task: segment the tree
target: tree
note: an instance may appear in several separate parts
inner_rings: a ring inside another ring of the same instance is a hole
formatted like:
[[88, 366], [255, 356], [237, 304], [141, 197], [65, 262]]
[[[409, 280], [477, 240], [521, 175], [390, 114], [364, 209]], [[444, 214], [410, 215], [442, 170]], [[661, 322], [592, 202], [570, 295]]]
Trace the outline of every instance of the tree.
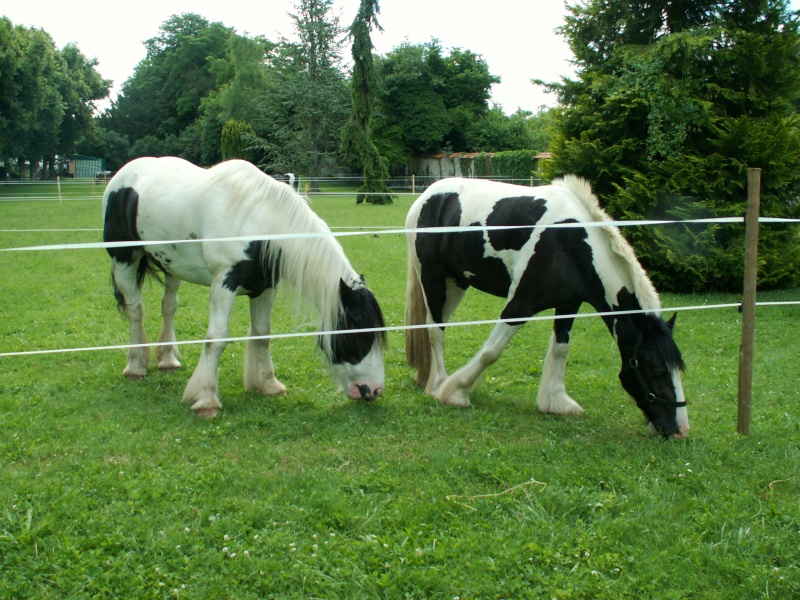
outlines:
[[418, 45], [403, 44], [389, 53], [382, 61], [381, 70], [383, 93], [380, 102], [385, 121], [385, 127], [396, 127], [401, 133], [402, 141], [409, 155], [441, 151], [445, 144], [445, 138], [452, 129], [451, 119], [442, 90], [445, 86], [445, 66], [438, 43], [434, 41], [430, 44]]
[[228, 59], [228, 40], [234, 32], [220, 23], [210, 23], [201, 16], [190, 13], [172, 17], [162, 24], [158, 35], [145, 43], [147, 51], [146, 58], [136, 66], [133, 76], [123, 83], [119, 97], [110, 110], [104, 125], [128, 138], [132, 144], [140, 138], [151, 136], [165, 141], [169, 136], [178, 137], [199, 118], [202, 100], [217, 87], [217, 72], [213, 69], [219, 59]]
[[[216, 75], [216, 86], [201, 102], [200, 110], [201, 118], [183, 132], [182, 138], [187, 144], [183, 154], [191, 156], [200, 164], [213, 164], [222, 160], [225, 154], [221, 146], [223, 125], [232, 120], [246, 124], [251, 128], [253, 134], [270, 129], [270, 124], [264, 120], [263, 105], [273, 86], [266, 65], [267, 57], [277, 45], [261, 37], [251, 38], [233, 34], [228, 43], [228, 56], [213, 60], [209, 70]], [[248, 148], [248, 156], [256, 163], [262, 161], [264, 155], [253, 148]], [[251, 138], [247, 143], [252, 146], [258, 143]]]
[[64, 114], [60, 126], [58, 144], [48, 156], [52, 173], [56, 155], [67, 156], [75, 152], [78, 143], [82, 136], [87, 135], [94, 127], [93, 119], [97, 101], [108, 96], [111, 81], [102, 78], [96, 70], [98, 63], [97, 59], [87, 59], [73, 43], [64, 47], [61, 52], [64, 63], [64, 70], [59, 78], [58, 85], [64, 109]]
[[[710, 217], [739, 215], [746, 204], [746, 167], [762, 167], [762, 215], [800, 217], [800, 174], [795, 168], [800, 158], [800, 123], [794, 103], [800, 95], [800, 34], [796, 15], [788, 12], [785, 0], [704, 0], [700, 2], [639, 0], [617, 3], [592, 0], [572, 7], [563, 31], [576, 57], [578, 78], [553, 85], [564, 108], [559, 109], [549, 176], [574, 172], [588, 178], [612, 217], [629, 219]], [[658, 287], [682, 291], [741, 288], [743, 262], [743, 228], [723, 225], [628, 228], [624, 230]], [[800, 244], [793, 230], [773, 226], [762, 228], [760, 287], [795, 286], [800, 282]]]
[[386, 55], [381, 65], [383, 92], [380, 104], [385, 120], [382, 131], [401, 132], [402, 141], [408, 154], [448, 151], [475, 151], [474, 142], [478, 134], [475, 124], [490, 115], [488, 102], [492, 85], [501, 81], [489, 72], [488, 66], [481, 57], [467, 50], [455, 48], [445, 57], [438, 42], [434, 41], [420, 45], [403, 44]]
[[379, 152], [372, 139], [371, 124], [373, 103], [378, 87], [378, 83], [372, 54], [373, 46], [370, 33], [373, 27], [381, 28], [376, 18], [379, 12], [379, 0], [361, 0], [358, 12], [350, 28], [354, 65], [351, 80], [351, 85], [353, 112], [352, 117], [342, 131], [342, 152], [348, 160], [359, 165], [363, 172], [364, 182], [359, 191], [357, 202], [361, 203], [366, 199], [367, 203], [380, 204], [392, 203], [394, 197], [386, 184], [389, 177], [388, 162]]
[[260, 103], [258, 121], [253, 123], [256, 133], [253, 149], [260, 152], [264, 168], [268, 171], [301, 173], [310, 176], [314, 189], [318, 189], [318, 180], [314, 177], [335, 173], [339, 160], [339, 133], [349, 113], [347, 84], [341, 65], [342, 31], [337, 18], [332, 12], [332, 0], [301, 0], [292, 16], [297, 38], [294, 42], [284, 38], [267, 53], [265, 77], [266, 86], [257, 96]]
[[235, 158], [250, 160], [250, 153], [248, 149], [250, 142], [248, 138], [254, 136], [254, 130], [248, 123], [231, 119], [223, 127], [221, 137], [221, 142], [222, 156], [223, 160], [227, 160]]
[[93, 101], [107, 96], [109, 82], [103, 80], [94, 69], [97, 61], [87, 61], [75, 46], [68, 46], [62, 51], [57, 49], [53, 40], [44, 30], [14, 26], [7, 18], [0, 18], [0, 136], [0, 158], [18, 160], [20, 173], [26, 160], [30, 162], [32, 177], [40, 160], [45, 159], [52, 167], [56, 153], [69, 154], [73, 152], [79, 135], [89, 127]]
[[495, 106], [468, 126], [465, 132], [467, 146], [474, 152], [497, 152], [517, 150], [532, 150], [538, 153], [548, 150], [550, 146], [551, 131], [554, 120], [554, 110], [543, 109], [535, 115], [528, 111], [520, 110], [511, 115], [506, 115], [501, 106]]
[[127, 138], [113, 131], [106, 130], [100, 123], [104, 117], [101, 116], [92, 120], [92, 126], [82, 134], [76, 145], [76, 152], [83, 155], [106, 158], [106, 168], [111, 171], [115, 171], [121, 168], [128, 160], [130, 149], [130, 144]]

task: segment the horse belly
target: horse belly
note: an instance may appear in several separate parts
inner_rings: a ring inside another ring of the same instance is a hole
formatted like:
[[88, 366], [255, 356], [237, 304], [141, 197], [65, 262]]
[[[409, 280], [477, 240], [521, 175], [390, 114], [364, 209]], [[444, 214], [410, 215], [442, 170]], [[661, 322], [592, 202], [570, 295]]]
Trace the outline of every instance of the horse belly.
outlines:
[[145, 246], [145, 250], [150, 258], [167, 273], [184, 281], [209, 287], [212, 283], [213, 275], [204, 257], [201, 244], [191, 242], [180, 244], [164, 244]]
[[484, 293], [503, 298], [507, 297], [510, 289], [511, 281], [507, 271], [498, 264], [487, 265], [484, 268], [473, 266], [474, 270], [465, 269], [456, 277], [456, 281], [459, 286], [463, 288], [472, 287]]
[[472, 287], [485, 293], [500, 297], [507, 297], [511, 284], [511, 276], [506, 261], [507, 257], [495, 252], [487, 253], [482, 232], [476, 231], [450, 237], [443, 246], [440, 256], [447, 264], [451, 275], [455, 278], [457, 284], [463, 288]]

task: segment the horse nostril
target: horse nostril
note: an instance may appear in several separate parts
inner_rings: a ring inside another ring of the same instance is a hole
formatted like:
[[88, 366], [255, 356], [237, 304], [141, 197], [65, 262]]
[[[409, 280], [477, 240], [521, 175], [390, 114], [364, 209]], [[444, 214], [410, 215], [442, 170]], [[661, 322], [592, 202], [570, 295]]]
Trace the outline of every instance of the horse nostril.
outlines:
[[358, 385], [357, 387], [360, 393], [361, 397], [361, 399], [369, 400], [370, 399], [371, 391], [368, 385]]

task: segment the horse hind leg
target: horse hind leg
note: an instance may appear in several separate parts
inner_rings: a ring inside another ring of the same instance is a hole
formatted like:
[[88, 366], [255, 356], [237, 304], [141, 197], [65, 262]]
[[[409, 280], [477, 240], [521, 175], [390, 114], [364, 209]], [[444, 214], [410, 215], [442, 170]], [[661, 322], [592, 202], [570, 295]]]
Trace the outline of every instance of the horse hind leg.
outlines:
[[181, 364], [178, 359], [179, 355], [178, 346], [173, 343], [177, 341], [174, 329], [174, 316], [178, 306], [178, 292], [181, 285], [181, 280], [168, 274], [165, 278], [165, 288], [161, 303], [162, 315], [162, 325], [158, 339], [159, 344], [156, 351], [159, 370], [172, 370], [180, 368]]
[[[428, 330], [428, 339], [431, 350], [429, 375], [425, 389], [426, 393], [440, 399], [439, 390], [448, 377], [446, 369], [444, 351], [444, 329], [440, 327], [433, 327]], [[440, 322], [446, 323], [455, 311], [467, 291], [458, 286], [452, 278], [446, 278], [445, 283], [445, 292], [441, 304]], [[467, 399], [453, 400], [454, 405], [469, 406], [469, 399], [467, 395]], [[427, 322], [432, 325], [435, 321], [432, 312], [429, 308]]]
[[[566, 364], [569, 351], [569, 338], [573, 319], [556, 319], [548, 350], [544, 362], [537, 398], [538, 409], [542, 412], [563, 415], [577, 415], [584, 411], [581, 406], [568, 395], [565, 388], [565, 376]], [[571, 314], [577, 313], [577, 308], [569, 313]]]
[[[270, 342], [268, 338], [260, 337], [260, 339], [248, 339], [246, 343], [244, 365], [244, 390], [249, 391], [256, 391], [268, 395], [279, 395], [285, 393], [286, 387], [274, 377], [274, 369], [269, 346]], [[249, 336], [268, 336], [270, 332], [270, 319], [272, 306], [275, 294], [275, 288], [266, 289], [259, 297], [250, 299], [250, 309], [251, 323]]]
[[122, 374], [129, 379], [139, 379], [147, 376], [147, 369], [150, 359], [150, 351], [143, 325], [144, 313], [142, 299], [138, 283], [138, 270], [141, 257], [129, 263], [117, 262], [112, 259], [112, 280], [120, 307], [128, 319], [130, 331], [130, 346], [128, 351], [127, 364]]

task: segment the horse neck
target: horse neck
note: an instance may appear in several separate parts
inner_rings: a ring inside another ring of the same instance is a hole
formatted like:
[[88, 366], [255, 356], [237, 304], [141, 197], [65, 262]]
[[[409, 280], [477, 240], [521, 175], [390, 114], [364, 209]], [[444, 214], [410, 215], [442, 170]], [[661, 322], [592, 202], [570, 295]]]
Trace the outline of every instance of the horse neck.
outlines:
[[631, 246], [616, 227], [601, 227], [597, 232], [602, 238], [595, 237], [596, 243], [592, 244], [594, 254], [599, 260], [597, 264], [607, 265], [605, 269], [596, 271], [603, 285], [606, 303], [615, 310], [643, 310], [648, 313], [659, 314], [661, 307], [659, 295], [637, 258]]
[[609, 330], [617, 345], [621, 359], [625, 362], [632, 354], [634, 348], [642, 335], [643, 330], [641, 325], [642, 315], [620, 315], [605, 321]]
[[320, 330], [325, 331], [334, 330], [337, 325], [340, 308], [340, 279], [349, 284], [358, 277], [347, 259], [341, 246], [334, 237], [320, 232], [320, 237], [292, 239], [280, 241], [280, 252], [281, 278], [290, 283], [304, 300], [316, 306], [320, 313]]
[[617, 291], [615, 299], [605, 288], [602, 298], [596, 297], [591, 300], [587, 300], [597, 312], [602, 314], [602, 319], [618, 347], [623, 361], [628, 356], [642, 334], [645, 320], [650, 315], [658, 315], [660, 311], [643, 307], [632, 290], [624, 286]]

